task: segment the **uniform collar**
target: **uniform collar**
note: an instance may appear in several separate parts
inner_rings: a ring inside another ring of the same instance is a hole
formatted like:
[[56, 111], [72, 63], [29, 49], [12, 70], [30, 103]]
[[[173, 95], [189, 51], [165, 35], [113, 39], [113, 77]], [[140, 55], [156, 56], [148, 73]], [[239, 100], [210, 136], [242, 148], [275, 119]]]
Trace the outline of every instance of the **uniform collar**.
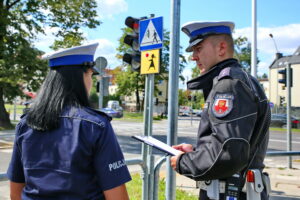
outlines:
[[106, 116], [109, 120], [110, 122], [112, 119], [112, 117], [111, 117], [105, 113], [101, 111], [94, 109], [90, 107], [86, 107], [88, 111], [89, 110], [90, 110], [99, 114], [102, 115]]
[[217, 64], [213, 67], [206, 73], [195, 78], [187, 82], [187, 88], [190, 90], [198, 90], [200, 89], [207, 90], [208, 88], [209, 92], [212, 87], [214, 77], [218, 76], [221, 71], [221, 70], [230, 65], [232, 65], [239, 62], [236, 59], [232, 58], [228, 59], [227, 59]]

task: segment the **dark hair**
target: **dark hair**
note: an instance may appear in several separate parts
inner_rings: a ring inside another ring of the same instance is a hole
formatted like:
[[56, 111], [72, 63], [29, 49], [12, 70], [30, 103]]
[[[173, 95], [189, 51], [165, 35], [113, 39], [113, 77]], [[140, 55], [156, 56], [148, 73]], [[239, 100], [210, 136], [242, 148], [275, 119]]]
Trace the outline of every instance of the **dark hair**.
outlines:
[[89, 106], [88, 95], [84, 83], [83, 74], [87, 71], [87, 67], [79, 66], [74, 67], [72, 66], [61, 66], [50, 70], [44, 81], [36, 98], [28, 113], [26, 121], [28, 126], [35, 130], [42, 131], [53, 130], [59, 126], [59, 116], [64, 108], [67, 106], [74, 106], [76, 107]]

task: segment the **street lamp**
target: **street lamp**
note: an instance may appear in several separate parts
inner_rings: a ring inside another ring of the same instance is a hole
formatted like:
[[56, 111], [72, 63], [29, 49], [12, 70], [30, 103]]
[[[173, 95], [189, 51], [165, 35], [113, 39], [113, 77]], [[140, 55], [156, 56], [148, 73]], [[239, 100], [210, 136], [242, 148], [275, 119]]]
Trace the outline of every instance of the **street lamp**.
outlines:
[[[274, 38], [272, 33], [269, 34], [269, 35], [273, 42], [276, 50], [276, 56], [275, 58], [276, 60], [280, 58], [282, 55], [283, 54], [279, 53], [276, 43], [275, 39]], [[277, 113], [278, 112], [277, 108], [279, 100], [278, 93], [278, 82], [276, 85], [276, 105], [275, 110], [276, 108], [275, 112]], [[269, 95], [271, 98], [271, 89]], [[278, 73], [277, 75], [277, 81], [278, 79]]]
[[275, 47], [276, 51], [276, 53], [279, 53], [276, 43], [273, 37], [272, 33], [270, 33], [269, 36], [271, 37]]

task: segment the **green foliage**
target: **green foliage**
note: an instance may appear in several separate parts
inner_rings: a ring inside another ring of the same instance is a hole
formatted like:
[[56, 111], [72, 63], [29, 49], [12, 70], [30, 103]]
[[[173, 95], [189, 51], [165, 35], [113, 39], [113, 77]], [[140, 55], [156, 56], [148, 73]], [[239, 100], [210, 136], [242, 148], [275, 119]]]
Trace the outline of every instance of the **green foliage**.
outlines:
[[[179, 89], [178, 97], [178, 101], [180, 106], [190, 106], [194, 109], [202, 109], [203, 103], [204, 105], [204, 100], [203, 93], [199, 91], [195, 91], [191, 92], [192, 91], [188, 90]], [[192, 97], [192, 101], [188, 101], [188, 96], [191, 95]], [[194, 101], [194, 96], [196, 96], [196, 101]]]
[[[240, 63], [245, 70], [250, 73], [251, 69], [251, 44], [246, 37], [241, 37], [241, 36], [234, 40], [235, 48], [235, 53], [234, 57], [239, 60]], [[257, 60], [257, 64], [260, 62], [258, 58]]]
[[192, 67], [192, 78], [195, 78], [199, 76], [200, 74], [200, 70], [196, 65], [193, 69]]
[[85, 27], [90, 28], [94, 28], [100, 24], [96, 19], [97, 15], [95, 9], [97, 4], [95, 0], [85, 1], [87, 0], [63, 0], [59, 1], [53, 0], [18, 0], [10, 1], [0, 1], [0, 126], [9, 126], [10, 122], [4, 107], [4, 98], [8, 101], [18, 96], [24, 96], [22, 90], [26, 89], [30, 91], [37, 91], [46, 74], [48, 69], [46, 61], [40, 59], [43, 52], [37, 49], [33, 46], [33, 42], [36, 38], [36, 34], [44, 34], [46, 29], [50, 29], [56, 39], [54, 43], [51, 47], [54, 49], [70, 47], [75, 45], [79, 45], [84, 38], [83, 33], [80, 28]]
[[[142, 199], [142, 179], [139, 174], [132, 174], [132, 181], [128, 182], [126, 185], [130, 199], [133, 200], [138, 200]], [[185, 191], [178, 189], [176, 189], [176, 200], [198, 200], [198, 197], [190, 194]], [[164, 200], [165, 198], [165, 181], [166, 180], [162, 179], [159, 181], [158, 190], [158, 199], [160, 200]]]

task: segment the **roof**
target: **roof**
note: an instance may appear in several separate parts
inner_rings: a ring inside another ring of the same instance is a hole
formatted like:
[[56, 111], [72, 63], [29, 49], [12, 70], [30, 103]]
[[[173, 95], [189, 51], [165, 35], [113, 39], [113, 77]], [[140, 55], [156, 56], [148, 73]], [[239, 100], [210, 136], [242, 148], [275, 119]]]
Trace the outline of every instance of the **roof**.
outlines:
[[276, 58], [272, 63], [269, 68], [271, 69], [280, 68], [284, 68], [287, 62], [293, 64], [300, 64], [300, 45], [295, 52], [291, 55], [287, 56], [283, 56], [279, 58]]

